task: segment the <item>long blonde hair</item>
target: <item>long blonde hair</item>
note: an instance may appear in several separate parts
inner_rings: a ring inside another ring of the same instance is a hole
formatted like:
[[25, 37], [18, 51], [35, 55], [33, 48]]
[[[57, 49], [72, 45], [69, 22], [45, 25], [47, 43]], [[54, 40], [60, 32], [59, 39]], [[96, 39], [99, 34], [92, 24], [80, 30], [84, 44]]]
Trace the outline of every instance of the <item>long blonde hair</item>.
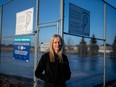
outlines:
[[[49, 51], [50, 61], [51, 62], [55, 62], [55, 53], [53, 47], [53, 43], [55, 38], [59, 37], [61, 41], [61, 47], [62, 49], [63, 42], [61, 36], [57, 34], [54, 34], [52, 38], [51, 38]], [[61, 48], [60, 50], [57, 54], [60, 59], [60, 63], [61, 62], [63, 61], [62, 54]]]

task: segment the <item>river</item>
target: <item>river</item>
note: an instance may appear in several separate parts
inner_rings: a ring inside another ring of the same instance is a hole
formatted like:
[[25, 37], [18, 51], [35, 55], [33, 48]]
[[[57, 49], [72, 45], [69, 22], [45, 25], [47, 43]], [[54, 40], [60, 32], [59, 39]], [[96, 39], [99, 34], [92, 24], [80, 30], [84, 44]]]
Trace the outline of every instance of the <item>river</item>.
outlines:
[[[68, 82], [67, 80], [67, 87], [92, 87], [103, 82], [104, 66], [104, 57], [103, 55], [99, 55], [95, 57], [79, 57], [78, 55], [74, 54], [67, 54], [71, 70], [72, 74], [71, 73], [71, 78]], [[34, 54], [31, 53], [30, 55], [29, 62], [28, 62], [21, 60], [17, 59], [13, 59], [13, 53], [11, 52], [3, 52], [2, 51], [1, 56], [0, 72], [5, 74], [12, 75], [20, 76], [29, 78], [33, 78], [33, 72], [34, 70], [33, 71], [34, 59]], [[111, 58], [111, 57], [107, 55], [106, 58], [106, 81], [110, 81], [111, 80], [116, 79], [116, 67], [115, 69], [116, 63], [116, 58]], [[39, 58], [38, 58], [39, 60], [42, 54], [39, 54]]]

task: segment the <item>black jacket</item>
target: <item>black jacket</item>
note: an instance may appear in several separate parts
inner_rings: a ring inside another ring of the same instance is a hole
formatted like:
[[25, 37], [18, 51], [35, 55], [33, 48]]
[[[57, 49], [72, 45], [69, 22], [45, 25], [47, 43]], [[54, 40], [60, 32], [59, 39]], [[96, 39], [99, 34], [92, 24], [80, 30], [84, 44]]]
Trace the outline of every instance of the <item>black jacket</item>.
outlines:
[[66, 83], [65, 85], [66, 80], [70, 79], [71, 73], [68, 60], [66, 55], [62, 54], [63, 58], [63, 62], [62, 63], [60, 62], [59, 61], [58, 55], [57, 57], [56, 55], [55, 62], [50, 62], [49, 53], [44, 53], [46, 54], [43, 54], [39, 62], [35, 72], [35, 76], [40, 79], [45, 81], [45, 83], [44, 87], [66, 87]]

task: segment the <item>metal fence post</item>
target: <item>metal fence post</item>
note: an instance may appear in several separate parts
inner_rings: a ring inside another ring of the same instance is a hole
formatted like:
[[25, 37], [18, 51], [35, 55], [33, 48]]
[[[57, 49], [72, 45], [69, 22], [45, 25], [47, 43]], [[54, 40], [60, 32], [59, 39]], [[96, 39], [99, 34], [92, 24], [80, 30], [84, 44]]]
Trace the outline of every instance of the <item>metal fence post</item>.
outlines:
[[104, 1], [104, 72], [103, 83], [103, 87], [105, 87], [106, 77], [106, 3]]
[[[39, 37], [39, 7], [38, 9], [39, 5], [39, 0], [36, 0], [36, 25], [35, 38], [35, 49], [34, 62], [34, 72], [35, 72], [38, 61], [38, 51]], [[37, 87], [37, 78], [35, 77], [35, 73], [34, 76], [34, 83], [33, 87]]]
[[[60, 34], [63, 40], [64, 40], [64, 0], [60, 0], [60, 22], [61, 20], [60, 27]], [[63, 45], [62, 52], [64, 52], [64, 47]]]

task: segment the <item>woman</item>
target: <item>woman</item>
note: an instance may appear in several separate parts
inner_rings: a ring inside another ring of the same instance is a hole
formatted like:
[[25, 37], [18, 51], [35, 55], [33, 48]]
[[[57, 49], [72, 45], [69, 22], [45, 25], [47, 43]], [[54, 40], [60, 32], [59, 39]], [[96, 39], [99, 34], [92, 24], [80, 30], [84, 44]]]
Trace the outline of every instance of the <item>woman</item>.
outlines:
[[55, 34], [52, 38], [50, 44], [49, 52], [46, 53], [42, 55], [42, 56], [39, 62], [35, 72], [35, 76], [40, 79], [45, 81], [44, 87], [66, 87], [66, 83], [65, 85], [66, 80], [69, 80], [71, 75], [71, 73], [68, 60], [66, 55], [61, 52], [61, 50], [63, 43], [62, 39], [60, 35]]

